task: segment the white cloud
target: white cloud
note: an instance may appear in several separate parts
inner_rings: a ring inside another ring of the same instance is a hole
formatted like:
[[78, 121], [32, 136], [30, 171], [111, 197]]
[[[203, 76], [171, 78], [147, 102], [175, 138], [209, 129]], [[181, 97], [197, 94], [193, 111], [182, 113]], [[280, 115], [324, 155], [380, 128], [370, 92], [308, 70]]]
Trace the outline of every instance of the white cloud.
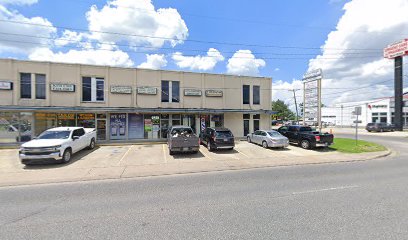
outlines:
[[265, 67], [266, 64], [264, 60], [255, 58], [255, 57], [250, 50], [239, 50], [228, 60], [227, 69], [227, 73], [237, 75], [242, 75], [255, 76], [259, 75], [259, 68], [264, 67]]
[[34, 4], [38, 2], [38, 0], [0, 0], [0, 4], [9, 5], [30, 5]]
[[288, 104], [290, 109], [295, 112], [295, 103], [292, 89], [297, 89], [296, 94], [297, 103], [299, 106], [299, 103], [303, 102], [303, 84], [301, 80], [293, 79], [291, 83], [281, 80], [273, 81], [272, 90], [272, 100], [281, 100]]
[[138, 68], [156, 69], [160, 69], [166, 66], [167, 65], [167, 61], [164, 55], [160, 54], [146, 54], [146, 62], [143, 63], [138, 66]]
[[280, 71], [280, 68], [275, 68], [274, 71]]
[[[13, 10], [8, 10], [5, 6], [0, 5], [0, 20], [7, 20], [0, 23], [0, 32], [9, 33], [6, 35], [0, 34], [1, 39], [0, 42], [0, 52], [8, 52], [25, 53], [30, 52], [44, 45], [49, 45], [53, 42], [48, 38], [52, 38], [55, 35], [57, 31], [55, 27], [47, 19], [40, 17], [36, 17], [28, 18], [22, 15], [18, 12]], [[23, 35], [41, 36], [45, 38], [31, 38]], [[6, 22], [8, 21], [24, 22], [29, 24], [21, 24], [20, 23]], [[38, 25], [42, 25], [48, 26], [50, 27], [38, 26]], [[32, 24], [39, 24], [35, 25]]]
[[[160, 48], [167, 42], [174, 46], [183, 42], [188, 37], [188, 29], [184, 21], [176, 9], [169, 8], [156, 10], [151, 0], [114, 0], [108, 2], [102, 9], [98, 9], [94, 4], [86, 14], [89, 25], [89, 30], [96, 31], [92, 33], [91, 38], [103, 42], [116, 42], [125, 41], [133, 45], [144, 45]], [[122, 34], [108, 34], [105, 32], [124, 33]]]
[[178, 67], [183, 68], [188, 68], [191, 70], [197, 70], [208, 71], [213, 69], [218, 62], [223, 61], [224, 61], [224, 58], [218, 50], [213, 48], [211, 48], [207, 51], [207, 55], [205, 56], [197, 55], [199, 56], [184, 56], [181, 52], [177, 52], [172, 55], [172, 58], [175, 62]]
[[27, 57], [31, 60], [46, 61], [60, 62], [69, 63], [78, 63], [87, 64], [104, 65], [128, 67], [135, 65], [128, 54], [120, 50], [103, 50], [99, 49], [91, 50], [70, 50], [67, 52], [59, 52], [55, 53], [47, 48], [40, 48], [42, 49], [37, 49]]
[[[363, 0], [354, 0], [344, 5], [344, 14], [340, 19], [335, 30], [329, 34], [325, 43], [322, 47], [323, 53], [315, 58], [310, 60], [308, 69], [322, 68], [326, 80], [323, 81], [323, 88], [355, 88], [373, 85], [372, 87], [361, 89], [362, 90], [340, 93], [348, 90], [329, 89], [323, 90], [323, 101], [327, 104], [349, 101], [355, 101], [393, 95], [392, 85], [393, 73], [393, 61], [384, 59], [382, 55], [382, 49], [389, 44], [400, 40], [407, 36], [402, 35], [408, 31], [408, 23], [407, 19], [408, 5], [408, 1], [404, 0], [381, 1]], [[361, 49], [352, 51], [344, 49]], [[372, 49], [370, 50], [360, 50], [362, 49]]]
[[[58, 46], [65, 46], [71, 44], [77, 44], [81, 42], [86, 36], [87, 38], [87, 34], [83, 33], [78, 33], [74, 31], [68, 30], [64, 30], [64, 33], [63, 31], [62, 36], [55, 40], [55, 44]], [[79, 45], [81, 45], [80, 43]]]

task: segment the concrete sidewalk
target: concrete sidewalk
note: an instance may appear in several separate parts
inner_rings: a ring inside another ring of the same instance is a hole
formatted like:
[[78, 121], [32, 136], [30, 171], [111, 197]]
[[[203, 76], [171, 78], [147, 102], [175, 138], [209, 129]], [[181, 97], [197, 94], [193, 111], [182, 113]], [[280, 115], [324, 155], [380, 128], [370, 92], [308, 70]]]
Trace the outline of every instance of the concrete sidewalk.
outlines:
[[93, 151], [84, 150], [75, 155], [72, 161], [68, 164], [59, 164], [32, 166], [24, 166], [18, 161], [16, 149], [0, 150], [0, 186], [25, 185], [29, 184], [50, 183], [126, 178], [179, 174], [231, 170], [295, 165], [361, 161], [384, 157], [390, 154], [390, 151], [359, 154], [345, 154], [324, 150], [304, 150], [295, 146], [291, 146], [287, 149], [265, 149], [259, 146], [245, 142], [238, 142], [235, 149], [230, 151], [209, 152], [203, 145], [198, 154], [189, 154], [169, 155], [167, 146], [163, 144], [148, 145], [102, 146]]

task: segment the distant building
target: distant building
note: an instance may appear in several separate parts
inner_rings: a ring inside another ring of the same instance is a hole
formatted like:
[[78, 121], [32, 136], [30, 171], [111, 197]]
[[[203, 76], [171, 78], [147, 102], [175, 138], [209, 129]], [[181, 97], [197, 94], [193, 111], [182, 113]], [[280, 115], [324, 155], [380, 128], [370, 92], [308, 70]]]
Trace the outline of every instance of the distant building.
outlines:
[[[361, 107], [362, 109], [361, 115], [359, 117], [359, 124], [364, 125], [371, 122], [394, 123], [394, 98], [392, 97], [378, 99], [337, 104], [331, 107], [322, 107], [322, 121], [328, 123], [334, 123], [338, 126], [355, 126], [356, 117], [353, 113], [356, 107]], [[405, 127], [408, 127], [408, 95], [404, 95], [403, 114], [403, 123]]]

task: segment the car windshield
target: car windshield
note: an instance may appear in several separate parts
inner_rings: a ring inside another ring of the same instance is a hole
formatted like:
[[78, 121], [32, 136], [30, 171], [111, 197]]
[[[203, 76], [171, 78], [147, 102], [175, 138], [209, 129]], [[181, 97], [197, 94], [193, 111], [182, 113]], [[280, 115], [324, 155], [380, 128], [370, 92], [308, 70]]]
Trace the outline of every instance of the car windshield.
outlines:
[[277, 137], [281, 136], [281, 134], [277, 132], [273, 131], [269, 131], [271, 132], [268, 132], [268, 135], [272, 137]]
[[172, 130], [171, 133], [172, 136], [185, 135], [189, 135], [193, 134], [193, 132], [191, 128], [176, 128]]
[[68, 139], [70, 135], [70, 131], [46, 131], [41, 134], [40, 135], [37, 139]]
[[299, 131], [302, 132], [309, 132], [314, 130], [310, 127], [301, 127]]
[[216, 133], [216, 137], [232, 137], [232, 133], [229, 131], [217, 131]]

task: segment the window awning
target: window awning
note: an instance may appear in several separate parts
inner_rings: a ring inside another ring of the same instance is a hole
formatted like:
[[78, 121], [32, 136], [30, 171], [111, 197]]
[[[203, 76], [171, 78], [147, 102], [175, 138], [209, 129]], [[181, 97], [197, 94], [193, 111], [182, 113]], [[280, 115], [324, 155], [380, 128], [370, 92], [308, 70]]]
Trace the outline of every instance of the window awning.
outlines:
[[220, 109], [198, 108], [143, 108], [121, 107], [46, 107], [24, 106], [0, 106], [0, 110], [3, 111], [49, 111], [56, 112], [54, 111], [71, 112], [123, 112], [146, 113], [206, 113], [237, 113], [260, 114], [275, 114], [276, 111], [267, 110], [239, 109]]

